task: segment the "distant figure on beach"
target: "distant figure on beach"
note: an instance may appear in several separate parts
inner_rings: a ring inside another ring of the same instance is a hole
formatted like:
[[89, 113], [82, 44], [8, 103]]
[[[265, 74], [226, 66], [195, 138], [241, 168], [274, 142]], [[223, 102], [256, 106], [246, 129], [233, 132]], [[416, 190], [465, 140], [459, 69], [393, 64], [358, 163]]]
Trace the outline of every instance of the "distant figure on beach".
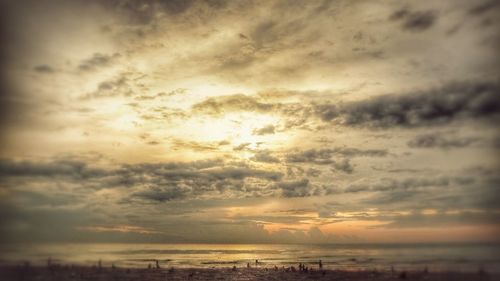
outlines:
[[255, 265], [257, 266], [259, 262], [258, 263], [258, 259], [255, 260]]
[[250, 268], [250, 263], [247, 263], [247, 268]]
[[159, 261], [157, 260], [155, 260], [157, 270], [158, 269], [160, 269]]
[[319, 260], [319, 269], [322, 269], [323, 267], [322, 260]]

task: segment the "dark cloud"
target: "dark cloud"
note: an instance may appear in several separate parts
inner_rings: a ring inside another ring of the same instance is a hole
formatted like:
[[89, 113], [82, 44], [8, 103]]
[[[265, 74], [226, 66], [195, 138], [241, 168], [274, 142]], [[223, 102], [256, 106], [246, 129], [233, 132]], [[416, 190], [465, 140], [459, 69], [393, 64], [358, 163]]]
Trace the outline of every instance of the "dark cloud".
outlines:
[[452, 136], [448, 138], [440, 134], [422, 134], [424, 135], [419, 135], [407, 143], [409, 147], [416, 148], [441, 148], [445, 149], [452, 148], [461, 148], [466, 147], [478, 142], [480, 139], [473, 137], [464, 138], [456, 137]]
[[281, 182], [277, 183], [277, 186], [281, 189], [282, 193], [282, 196], [287, 197], [302, 197], [309, 196], [310, 194], [309, 184], [309, 180], [304, 178], [304, 179], [297, 181], [293, 181]]
[[111, 96], [125, 95], [127, 96], [133, 93], [129, 84], [129, 79], [124, 75], [118, 75], [118, 76], [105, 80], [99, 83], [95, 91], [84, 96], [83, 95], [83, 99], [96, 98], [113, 97]]
[[389, 223], [378, 226], [384, 228], [419, 228], [434, 227], [453, 226], [457, 226], [465, 224], [478, 226], [491, 224], [493, 222], [498, 222], [497, 214], [494, 212], [483, 211], [485, 212], [477, 212], [461, 211], [461, 212], [454, 214], [439, 213], [427, 215], [418, 213], [414, 213], [410, 215], [402, 216], [392, 216], [380, 217], [378, 219], [391, 221]]
[[383, 157], [388, 154], [387, 150], [369, 149], [364, 150], [355, 148], [341, 147], [337, 147], [330, 149], [312, 149], [300, 151], [293, 152], [289, 153], [286, 157], [287, 161], [291, 163], [311, 163], [323, 165], [331, 164], [334, 156], [338, 156], [351, 158], [354, 157]]
[[297, 152], [289, 153], [286, 157], [287, 162], [292, 163], [312, 163], [316, 164], [323, 165], [331, 164], [333, 160], [331, 159], [333, 155], [332, 151], [328, 149], [323, 149], [319, 150], [313, 149], [309, 149], [311, 150], [306, 150]]
[[437, 18], [435, 12], [431, 11], [416, 11], [412, 12], [407, 9], [403, 9], [395, 12], [389, 18], [394, 21], [401, 21], [403, 30], [415, 32], [420, 32], [429, 29], [436, 22]]
[[78, 65], [78, 69], [84, 71], [88, 71], [98, 69], [96, 68], [107, 66], [111, 64], [113, 60], [119, 56], [118, 52], [112, 55], [108, 55], [99, 53], [94, 53], [92, 57], [88, 59], [84, 60]]
[[306, 171], [306, 175], [310, 177], [316, 177], [320, 176], [322, 172], [320, 172], [322, 171], [314, 168], [310, 168]]
[[55, 69], [52, 67], [46, 64], [42, 64], [44, 65], [38, 65], [34, 67], [34, 69], [36, 72], [43, 73], [51, 73], [55, 72]]
[[244, 95], [234, 95], [211, 98], [196, 104], [192, 107], [193, 111], [206, 114], [220, 115], [226, 112], [243, 111], [278, 114], [283, 116], [285, 121], [284, 128], [307, 128], [306, 124], [314, 115], [325, 122], [330, 122], [347, 126], [354, 126], [376, 128], [428, 126], [449, 123], [457, 120], [474, 119], [492, 119], [498, 117], [500, 110], [500, 86], [495, 82], [463, 82], [459, 83], [450, 83], [438, 88], [421, 91], [410, 92], [398, 95], [383, 95], [360, 101], [334, 104], [326, 102], [320, 103], [315, 102], [311, 104], [291, 103], [286, 104], [261, 102], [258, 98]]
[[461, 186], [474, 184], [476, 181], [474, 177], [448, 177], [443, 176], [439, 177], [419, 178], [410, 177], [412, 178], [399, 179], [384, 178], [369, 184], [352, 184], [346, 187], [344, 191], [347, 192], [381, 192], [384, 198], [394, 192], [399, 194], [400, 193], [404, 195], [405, 192], [427, 190], [433, 191], [433, 188], [439, 188], [455, 186]]
[[219, 115], [225, 112], [242, 111], [248, 111], [267, 112], [273, 109], [276, 105], [270, 104], [262, 103], [258, 101], [253, 97], [240, 94], [235, 94], [237, 95], [233, 95], [218, 97], [210, 98], [202, 102], [193, 105], [192, 109], [195, 111], [202, 112], [208, 114]]
[[252, 177], [261, 178], [274, 181], [281, 179], [282, 174], [278, 172], [270, 171], [259, 170], [245, 167], [217, 167], [219, 168], [214, 168], [203, 170], [203, 172], [210, 176], [220, 180], [225, 179], [236, 179], [241, 180], [248, 177]]
[[497, 117], [500, 112], [500, 88], [498, 83], [484, 82], [482, 83], [452, 83], [440, 88], [398, 95], [388, 95], [375, 97], [367, 100], [339, 105], [330, 104], [316, 105], [315, 110], [316, 115], [326, 122], [336, 122], [348, 126], [362, 126], [376, 128], [385, 128], [397, 126], [408, 127], [425, 126], [448, 123], [455, 120], [466, 118], [490, 118]]
[[400, 179], [385, 179], [370, 185], [353, 185], [346, 189], [347, 192], [371, 192], [369, 196], [361, 202], [365, 206], [376, 206], [381, 209], [392, 208], [402, 210], [416, 210], [433, 209], [446, 211], [447, 210], [464, 210], [468, 209], [489, 210], [496, 210], [497, 207], [494, 202], [498, 201], [500, 195], [495, 187], [498, 182], [494, 177], [481, 179], [465, 176], [444, 176], [432, 177], [423, 177]]
[[19, 161], [15, 161], [10, 159], [0, 159], [0, 174], [4, 177], [49, 177], [47, 178], [63, 177], [80, 180], [104, 176], [107, 172], [101, 169], [89, 167], [84, 161], [64, 160], [59, 160], [48, 162]]
[[5, 182], [16, 179], [15, 183], [23, 183], [27, 185], [53, 181], [57, 180], [61, 184], [70, 184], [82, 188], [100, 189], [107, 188], [131, 188], [131, 198], [160, 202], [186, 198], [193, 199], [201, 196], [216, 197], [227, 191], [229, 196], [238, 197], [273, 195], [269, 192], [262, 190], [262, 186], [252, 186], [252, 182], [245, 182], [250, 178], [262, 180], [260, 184], [278, 182], [283, 177], [282, 173], [270, 170], [262, 170], [250, 167], [242, 163], [226, 163], [221, 160], [213, 160], [185, 162], [127, 164], [106, 169], [94, 168], [82, 161], [60, 160], [49, 162], [17, 161], [5, 159], [0, 162], [0, 174]]
[[173, 200], [182, 199], [186, 198], [190, 191], [189, 189], [183, 188], [176, 186], [170, 187], [154, 187], [147, 190], [132, 193], [130, 197], [136, 197], [146, 201], [160, 202], [160, 203]]
[[340, 161], [333, 161], [331, 165], [333, 169], [333, 170], [338, 171], [345, 172], [343, 173], [351, 174], [354, 170], [354, 168], [350, 162], [349, 159], [344, 159]]
[[259, 151], [255, 153], [251, 160], [258, 162], [271, 163], [279, 163], [280, 161], [277, 157], [273, 156], [271, 152], [266, 150], [264, 151]]
[[172, 145], [175, 149], [189, 149], [195, 151], [212, 151], [217, 150], [217, 148], [221, 145], [217, 143], [207, 143], [192, 141], [187, 141], [179, 139], [175, 139], [171, 141]]
[[249, 145], [250, 147], [251, 143], [243, 143], [239, 145], [234, 147], [233, 148], [234, 151], [241, 151], [247, 149]]
[[258, 129], [255, 129], [253, 132], [254, 135], [262, 135], [273, 134], [275, 133], [275, 129], [274, 125], [270, 124], [271, 125], [268, 125]]
[[485, 2], [475, 6], [468, 10], [469, 14], [474, 15], [481, 15], [488, 12], [499, 8], [500, 6], [500, 1], [496, 0], [493, 0], [489, 1], [485, 1]]
[[136, 1], [120, 0], [102, 1], [96, 0], [100, 3], [107, 9], [117, 14], [122, 16], [125, 21], [133, 25], [143, 25], [154, 24], [156, 20], [162, 16], [168, 15], [169, 16], [176, 16], [184, 13], [198, 1], [191, 0], [142, 0]]

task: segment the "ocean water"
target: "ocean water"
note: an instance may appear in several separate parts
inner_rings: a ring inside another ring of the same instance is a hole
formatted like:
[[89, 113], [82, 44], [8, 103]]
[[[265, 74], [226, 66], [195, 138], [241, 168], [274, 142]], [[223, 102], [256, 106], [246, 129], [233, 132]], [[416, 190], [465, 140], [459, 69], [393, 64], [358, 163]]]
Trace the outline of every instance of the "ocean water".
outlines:
[[500, 272], [500, 245], [474, 244], [383, 244], [315, 245], [239, 244], [69, 244], [62, 243], [58, 244], [12, 244], [0, 245], [0, 262], [4, 264], [18, 264], [28, 260], [31, 264], [44, 265], [49, 257], [55, 263], [63, 264], [96, 265], [100, 259], [103, 266], [147, 267], [150, 263], [153, 267], [156, 259], [162, 267], [230, 267], [234, 265], [238, 267], [246, 267], [248, 262], [253, 267], [257, 258], [259, 267], [266, 267], [298, 265], [299, 261], [317, 268], [318, 261], [322, 260], [324, 268], [354, 270], [389, 269], [393, 267], [397, 270], [422, 270], [426, 268], [432, 271], [477, 271], [481, 268], [490, 272]]

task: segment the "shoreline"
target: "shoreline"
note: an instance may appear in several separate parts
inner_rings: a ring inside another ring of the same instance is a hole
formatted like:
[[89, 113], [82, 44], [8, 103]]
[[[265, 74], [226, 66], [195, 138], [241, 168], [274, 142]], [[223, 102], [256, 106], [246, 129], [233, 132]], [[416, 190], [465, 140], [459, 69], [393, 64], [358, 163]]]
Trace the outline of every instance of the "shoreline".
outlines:
[[431, 272], [424, 270], [403, 271], [379, 270], [339, 270], [326, 269], [322, 270], [315, 268], [300, 272], [296, 267], [270, 268], [223, 267], [215, 268], [177, 268], [173, 267], [165, 268], [143, 268], [109, 267], [65, 265], [39, 266], [27, 265], [14, 265], [0, 266], [0, 280], [11, 281], [21, 280], [26, 281], [37, 280], [41, 281], [62, 280], [76, 281], [91, 280], [111, 281], [120, 280], [148, 280], [152, 281], [175, 280], [290, 280], [294, 281], [305, 280], [343, 280], [347, 281], [376, 280], [384, 281], [393, 280], [438, 280], [489, 281], [500, 280], [500, 274], [481, 271], [475, 272]]

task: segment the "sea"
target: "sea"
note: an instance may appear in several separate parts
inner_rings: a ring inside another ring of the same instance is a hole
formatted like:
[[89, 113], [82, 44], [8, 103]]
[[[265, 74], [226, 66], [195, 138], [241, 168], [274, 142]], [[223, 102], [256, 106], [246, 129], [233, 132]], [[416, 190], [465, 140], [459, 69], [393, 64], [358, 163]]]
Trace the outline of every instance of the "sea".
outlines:
[[300, 262], [310, 267], [317, 268], [321, 259], [324, 269], [362, 270], [417, 270], [475, 272], [481, 270], [500, 273], [500, 244], [344, 244], [322, 245], [266, 244], [118, 244], [60, 243], [48, 244], [0, 244], [0, 264], [23, 264], [27, 262], [33, 265], [44, 265], [50, 260], [50, 264], [72, 265], [107, 266], [143, 268], [156, 265], [157, 259], [160, 268], [187, 267], [219, 268], [224, 267], [257, 267], [266, 268], [297, 266]]

